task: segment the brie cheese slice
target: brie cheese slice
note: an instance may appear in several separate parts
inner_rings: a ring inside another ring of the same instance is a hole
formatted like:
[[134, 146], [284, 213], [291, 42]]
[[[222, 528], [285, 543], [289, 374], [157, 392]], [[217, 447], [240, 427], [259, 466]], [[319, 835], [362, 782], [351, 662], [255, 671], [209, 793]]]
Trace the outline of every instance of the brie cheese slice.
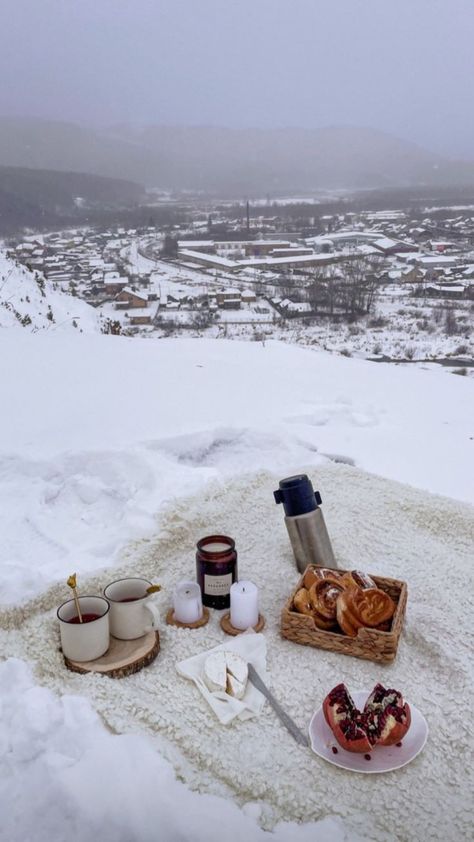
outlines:
[[246, 684], [248, 679], [248, 671], [247, 664], [241, 656], [232, 652], [226, 652], [226, 664], [227, 672], [231, 674], [236, 679], [241, 683]]
[[204, 664], [204, 681], [206, 685], [211, 692], [221, 691], [226, 692], [227, 685], [226, 658], [224, 651], [219, 651], [209, 655]]
[[230, 651], [220, 650], [209, 655], [205, 661], [203, 678], [206, 685], [211, 692], [223, 692], [238, 699], [242, 699], [245, 693], [246, 687], [248, 680], [248, 669], [245, 660], [239, 655]]
[[226, 692], [231, 696], [241, 700], [245, 693], [246, 688], [246, 684], [239, 681], [230, 673], [228, 671], [227, 676], [227, 688]]

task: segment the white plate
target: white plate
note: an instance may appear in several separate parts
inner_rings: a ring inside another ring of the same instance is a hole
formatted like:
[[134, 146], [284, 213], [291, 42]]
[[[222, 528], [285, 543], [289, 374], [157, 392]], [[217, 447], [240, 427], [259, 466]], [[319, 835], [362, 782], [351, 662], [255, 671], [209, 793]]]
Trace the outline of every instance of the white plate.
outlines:
[[[423, 749], [428, 736], [428, 726], [426, 720], [417, 708], [410, 703], [411, 715], [411, 725], [399, 748], [395, 745], [390, 747], [376, 746], [370, 753], [370, 761], [365, 758], [363, 754], [348, 752], [339, 745], [325, 719], [322, 707], [314, 713], [309, 726], [309, 732], [312, 750], [319, 756], [335, 766], [362, 773], [379, 773], [388, 772], [402, 767], [412, 761]], [[371, 691], [358, 691], [351, 694], [357, 708], [362, 709]], [[332, 750], [333, 746], [337, 748], [337, 755]]]

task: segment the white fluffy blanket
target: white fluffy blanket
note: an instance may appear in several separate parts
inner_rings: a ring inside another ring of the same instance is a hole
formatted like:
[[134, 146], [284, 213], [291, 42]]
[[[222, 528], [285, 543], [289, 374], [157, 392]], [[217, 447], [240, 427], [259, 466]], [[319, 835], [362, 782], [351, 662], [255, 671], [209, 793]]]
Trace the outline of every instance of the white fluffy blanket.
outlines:
[[232, 793], [239, 802], [260, 801], [268, 803], [267, 825], [279, 819], [306, 821], [337, 814], [351, 827], [366, 833], [369, 825], [373, 840], [462, 840], [470, 838], [471, 824], [469, 775], [473, 757], [469, 739], [472, 720], [472, 688], [469, 658], [472, 651], [472, 553], [474, 533], [474, 510], [469, 506], [435, 496], [341, 465], [329, 465], [312, 472], [315, 486], [321, 491], [325, 516], [340, 564], [407, 580], [409, 591], [406, 623], [395, 662], [388, 667], [294, 644], [279, 637], [279, 611], [298, 578], [280, 508], [274, 505], [272, 495], [277, 479], [266, 474], [248, 477], [178, 503], [160, 518], [156, 539], [132, 546], [120, 567], [80, 583], [85, 592], [98, 591], [109, 579], [132, 572], [163, 583], [163, 615], [176, 580], [194, 575], [195, 540], [212, 530], [234, 535], [239, 554], [239, 574], [256, 581], [261, 593], [261, 607], [266, 617], [269, 680], [273, 691], [303, 729], [331, 686], [343, 680], [353, 689], [371, 688], [377, 680], [400, 689], [426, 716], [431, 732], [424, 752], [407, 767], [385, 775], [357, 775], [331, 766], [293, 741], [267, 705], [258, 719], [221, 726], [194, 685], [176, 673], [175, 662], [224, 641], [217, 612], [206, 627], [192, 632], [162, 625], [162, 649], [156, 661], [140, 674], [120, 680], [69, 673], [62, 664], [54, 609], [65, 596], [64, 584], [52, 588], [34, 603], [0, 613], [1, 655], [22, 657], [34, 663], [38, 680], [56, 691], [87, 695], [113, 731], [138, 731], [150, 735], [190, 786], [201, 790]]

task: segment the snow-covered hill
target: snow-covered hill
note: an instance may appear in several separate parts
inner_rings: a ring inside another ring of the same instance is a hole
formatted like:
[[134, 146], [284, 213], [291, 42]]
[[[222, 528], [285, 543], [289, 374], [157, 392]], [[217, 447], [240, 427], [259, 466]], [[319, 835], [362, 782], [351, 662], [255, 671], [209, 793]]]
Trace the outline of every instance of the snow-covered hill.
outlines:
[[[267, 468], [283, 476], [308, 467], [317, 485], [318, 467], [327, 460], [343, 461], [428, 490], [472, 502], [474, 466], [474, 394], [470, 378], [448, 377], [437, 371], [412, 370], [341, 357], [275, 342], [259, 343], [205, 339], [155, 340], [80, 334], [70, 323], [80, 302], [53, 290], [44, 299], [33, 277], [16, 269], [5, 281], [16, 307], [41, 304], [35, 335], [31, 324], [24, 330], [10, 310], [0, 307], [1, 317], [19, 328], [0, 332], [0, 602], [21, 604], [74, 571], [82, 573], [118, 563], [130, 540], [149, 537], [157, 530], [156, 514], [163, 504], [244, 472]], [[161, 755], [162, 745], [139, 735], [108, 733], [87, 698], [52, 694], [24, 662], [12, 657], [0, 665], [0, 803], [5, 807], [3, 825], [9, 842], [57, 842], [62, 839], [83, 842], [98, 834], [106, 842], [192, 839], [261, 842], [268, 838], [278, 842], [353, 842], [359, 837], [330, 816], [335, 807], [328, 802], [328, 817], [314, 825], [281, 824], [270, 837], [256, 823], [265, 816], [265, 805], [251, 800], [241, 809], [229, 799], [188, 791]], [[374, 839], [371, 818], [367, 815], [365, 839]], [[96, 332], [96, 321], [85, 310], [84, 321]], [[54, 323], [47, 318], [48, 305], [53, 311]]]
[[[119, 337], [66, 335], [46, 330], [37, 335], [16, 331], [0, 331], [0, 379], [3, 410], [0, 418], [1, 470], [0, 525], [4, 562], [0, 569], [3, 601], [21, 599], [61, 576], [70, 564], [80, 572], [113, 563], [126, 541], [149, 534], [155, 527], [155, 514], [163, 503], [244, 471], [265, 468], [287, 474], [332, 459], [348, 462], [381, 475], [462, 500], [473, 501], [474, 449], [473, 445], [474, 391], [469, 378], [447, 377], [441, 372], [410, 370], [308, 350], [276, 342], [260, 343], [200, 339], [150, 340]], [[32, 552], [35, 558], [35, 578], [29, 576]]]
[[25, 328], [29, 332], [33, 332], [46, 330], [50, 332], [78, 332], [89, 333], [99, 331], [99, 316], [95, 309], [82, 300], [63, 291], [55, 285], [45, 281], [40, 273], [32, 272], [6, 256], [5, 252], [0, 249], [0, 328], [15, 327]]

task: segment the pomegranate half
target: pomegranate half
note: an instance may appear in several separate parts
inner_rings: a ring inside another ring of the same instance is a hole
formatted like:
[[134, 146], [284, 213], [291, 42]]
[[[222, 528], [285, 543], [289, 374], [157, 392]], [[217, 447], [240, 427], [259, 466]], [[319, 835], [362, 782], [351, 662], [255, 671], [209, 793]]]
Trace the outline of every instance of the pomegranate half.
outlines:
[[368, 753], [377, 745], [389, 746], [399, 742], [405, 735], [410, 727], [411, 717], [409, 705], [403, 701], [401, 693], [392, 689], [386, 690], [381, 684], [377, 684], [367, 700], [363, 712], [357, 708], [346, 686], [342, 683], [332, 689], [323, 702], [323, 712], [326, 720], [340, 746], [348, 751], [358, 753]]

